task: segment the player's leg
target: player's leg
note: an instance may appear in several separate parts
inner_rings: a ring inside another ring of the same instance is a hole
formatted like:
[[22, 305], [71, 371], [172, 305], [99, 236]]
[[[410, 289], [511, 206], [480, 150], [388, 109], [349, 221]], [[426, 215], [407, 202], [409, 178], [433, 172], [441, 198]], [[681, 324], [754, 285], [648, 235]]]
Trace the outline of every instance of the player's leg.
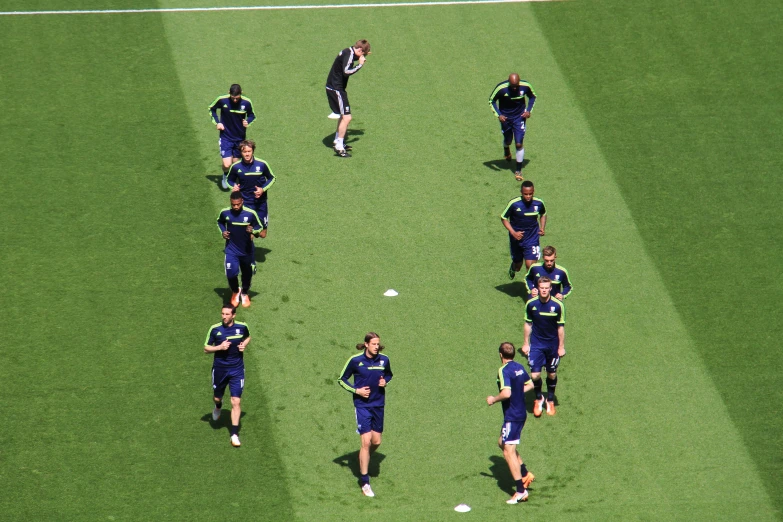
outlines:
[[233, 143], [229, 140], [220, 137], [219, 142], [219, 146], [222, 164], [222, 174], [221, 187], [225, 190], [229, 190], [227, 179], [228, 172], [233, 162], [233, 152], [232, 154]]
[[371, 439], [370, 454], [374, 453], [380, 445], [381, 443], [384, 424], [384, 407], [371, 408]]
[[254, 261], [253, 256], [244, 256], [238, 260], [241, 271], [242, 282], [240, 299], [242, 306], [246, 308], [251, 306], [251, 301], [249, 295], [249, 291], [252, 284], [252, 278], [256, 270], [256, 267]]
[[514, 133], [516, 152], [516, 172], [519, 172], [518, 180], [522, 180], [521, 171], [523, 167], [524, 155], [524, 140], [526, 125], [525, 120], [520, 117], [519, 120], [514, 122]]
[[232, 406], [231, 413], [230, 440], [233, 447], [240, 447], [240, 443], [238, 435], [240, 427], [241, 411], [241, 398], [244, 386], [245, 377], [243, 368], [231, 371], [231, 376], [229, 380], [229, 386], [231, 405]]
[[346, 91], [333, 91], [335, 94], [339, 109], [340, 119], [338, 122], [336, 136], [334, 144], [335, 152], [342, 157], [350, 157], [346, 150], [347, 150], [344, 141], [347, 131], [348, 126], [352, 118], [348, 97]]
[[532, 265], [539, 261], [540, 257], [540, 244], [525, 246], [523, 254], [526, 270], [529, 270]]
[[264, 199], [255, 204], [254, 208], [263, 226], [263, 229], [260, 234], [260, 238], [266, 238], [268, 227], [268, 199]]
[[213, 421], [218, 421], [221, 411], [225, 389], [228, 384], [228, 376], [223, 369], [212, 367], [211, 377], [213, 392], [213, 401], [215, 406], [212, 413]]
[[232, 293], [230, 301], [231, 305], [235, 307], [235, 308], [239, 306], [241, 289], [239, 285], [239, 277], [240, 265], [238, 257], [232, 254], [227, 253], [225, 254], [224, 267], [229, 287]]
[[557, 348], [548, 350], [546, 369], [547, 373], [546, 383], [547, 385], [547, 392], [546, 411], [548, 415], [555, 415], [556, 411], [555, 406], [555, 391], [557, 384], [557, 369], [561, 358], [557, 354]]
[[546, 364], [546, 355], [540, 348], [531, 346], [528, 356], [528, 361], [530, 369], [530, 376], [533, 383], [536, 397], [534, 402], [533, 413], [535, 417], [540, 417], [545, 406], [546, 401], [542, 393], [543, 383], [541, 377], [541, 370]]
[[515, 504], [526, 500], [528, 495], [525, 488], [521, 468], [522, 462], [517, 451], [522, 429], [524, 422], [505, 422], [501, 431], [501, 435], [499, 443], [513, 479], [514, 479], [516, 487], [516, 493], [506, 502], [510, 504]]
[[501, 133], [503, 136], [503, 143], [504, 159], [509, 162], [510, 162], [512, 158], [510, 148], [512, 141], [513, 137], [513, 133], [512, 129], [507, 120], [506, 122], [501, 122]]
[[372, 416], [370, 412], [367, 408], [355, 408], [357, 425], [357, 432], [360, 436], [360, 448], [358, 456], [360, 475], [360, 486], [364, 495], [373, 497], [374, 494], [370, 486], [369, 465], [372, 442]]
[[515, 239], [509, 234], [511, 263], [508, 273], [509, 278], [513, 280], [515, 277], [517, 272], [519, 272], [525, 260], [525, 253], [523, 248], [520, 244], [520, 242]]

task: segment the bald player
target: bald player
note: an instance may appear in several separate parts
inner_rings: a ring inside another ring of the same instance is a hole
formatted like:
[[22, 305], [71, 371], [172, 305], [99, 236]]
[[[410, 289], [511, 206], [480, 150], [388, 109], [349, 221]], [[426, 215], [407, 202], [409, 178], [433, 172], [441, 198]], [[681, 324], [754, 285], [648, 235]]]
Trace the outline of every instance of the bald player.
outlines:
[[526, 128], [526, 120], [530, 117], [536, 98], [532, 85], [521, 79], [517, 73], [512, 73], [507, 80], [500, 83], [496, 86], [489, 98], [489, 103], [495, 115], [499, 120], [503, 137], [504, 156], [507, 161], [511, 161], [510, 147], [513, 135], [516, 147], [516, 158], [515, 179], [520, 182], [524, 179], [521, 173], [524, 157], [524, 148], [523, 144]]

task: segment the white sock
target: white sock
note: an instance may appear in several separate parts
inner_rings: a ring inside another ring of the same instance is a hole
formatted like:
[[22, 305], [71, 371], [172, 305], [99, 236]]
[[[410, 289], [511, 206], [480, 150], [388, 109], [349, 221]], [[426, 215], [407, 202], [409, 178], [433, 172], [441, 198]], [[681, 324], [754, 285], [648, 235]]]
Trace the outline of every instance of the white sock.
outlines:
[[334, 142], [337, 142], [339, 139], [339, 134], [337, 133], [336, 132]]
[[522, 163], [524, 158], [524, 148], [522, 148], [516, 150], [516, 160], [518, 163]]
[[343, 140], [342, 138], [337, 137], [335, 141], [335, 148], [339, 149], [337, 150], [342, 150], [344, 149], [344, 145]]

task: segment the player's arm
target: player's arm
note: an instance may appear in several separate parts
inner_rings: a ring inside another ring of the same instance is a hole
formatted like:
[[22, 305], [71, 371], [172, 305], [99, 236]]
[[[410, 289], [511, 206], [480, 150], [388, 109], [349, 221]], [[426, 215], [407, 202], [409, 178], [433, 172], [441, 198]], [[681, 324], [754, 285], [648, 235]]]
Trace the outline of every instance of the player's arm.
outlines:
[[531, 265], [526, 274], [525, 279], [526, 284], [528, 288], [529, 293], [535, 297], [537, 295], [537, 291], [535, 277], [533, 271], [535, 265]]
[[530, 391], [534, 388], [534, 384], [533, 384], [532, 380], [529, 379], [529, 380], [525, 382], [523, 389], [523, 393], [526, 393]]
[[535, 92], [530, 84], [523, 83], [520, 88], [527, 98], [528, 102], [525, 110], [522, 115], [523, 118], [529, 118], [533, 109], [536, 99]]
[[357, 393], [356, 388], [351, 384], [349, 380], [354, 373], [353, 358], [350, 358], [346, 363], [342, 371], [340, 378], [338, 379], [338, 383], [346, 390], [352, 393]]
[[514, 230], [508, 218], [512, 205], [515, 200], [511, 201], [501, 215], [501, 222], [507, 230], [511, 236], [515, 238], [517, 241], [521, 240], [524, 235], [524, 231], [518, 231]]
[[211, 115], [211, 119], [213, 124], [217, 126], [218, 130], [224, 130], [223, 126], [218, 115], [218, 110], [221, 98], [219, 95], [215, 100], [208, 108]]
[[343, 59], [343, 73], [349, 76], [354, 74], [360, 70], [364, 66], [361, 62], [352, 67], [353, 63], [352, 64], [351, 56], [353, 56], [353, 53], [346, 53]]
[[266, 172], [266, 176], [264, 176], [266, 179], [266, 183], [261, 186], [262, 191], [267, 191], [275, 183], [276, 179], [274, 175], [266, 162], [264, 162], [264, 168]]
[[256, 116], [253, 110], [252, 102], [248, 99], [247, 98], [243, 98], [247, 103], [247, 107], [245, 120], [247, 123], [246, 127], [250, 126], [256, 118]]
[[572, 286], [568, 274], [566, 270], [561, 268], [563, 272], [562, 289], [562, 298], [564, 299], [570, 294], [572, 290]]
[[527, 309], [526, 314], [524, 326], [523, 330], [524, 334], [523, 345], [521, 348], [522, 353], [526, 356], [529, 354], [530, 348], [530, 338], [532, 330], [532, 322], [528, 319], [527, 314]]
[[391, 368], [390, 361], [387, 357], [386, 361], [386, 365], [383, 373], [379, 381], [379, 386], [384, 387], [390, 382], [393, 377], [393, 374]]
[[564, 356], [566, 352], [565, 349], [565, 334], [564, 325], [558, 325], [558, 356], [560, 357]]
[[498, 395], [492, 396], [488, 396], [486, 399], [487, 404], [490, 406], [497, 402], [505, 400], [511, 397], [511, 390], [510, 383], [506, 381], [505, 376], [503, 372], [503, 368], [498, 369], [498, 381], [500, 390]]
[[539, 235], [544, 237], [545, 233], [545, 229], [547, 221], [547, 216], [544, 212], [540, 215], [539, 222]]
[[227, 224], [226, 219], [225, 221], [223, 212], [221, 212], [217, 219], [217, 225], [221, 233], [221, 235], [224, 239], [228, 239], [230, 235]]
[[211, 328], [208, 333], [207, 337], [205, 341], [204, 349], [204, 353], [213, 353], [218, 351], [227, 350], [230, 346], [230, 341], [226, 340], [219, 344], [215, 344], [217, 341], [215, 333], [217, 331], [213, 328]]
[[238, 345], [239, 352], [243, 352], [250, 342], [252, 338], [249, 335], [243, 339]]
[[497, 99], [499, 94], [503, 87], [503, 84], [501, 83], [494, 89], [489, 98], [488, 102], [491, 109], [496, 117], [500, 118], [501, 116], [497, 103]]
[[240, 190], [240, 186], [238, 172], [238, 165], [241, 161], [241, 160], [232, 164], [229, 168], [227, 176], [227, 182], [232, 189], [232, 192], [238, 191]]

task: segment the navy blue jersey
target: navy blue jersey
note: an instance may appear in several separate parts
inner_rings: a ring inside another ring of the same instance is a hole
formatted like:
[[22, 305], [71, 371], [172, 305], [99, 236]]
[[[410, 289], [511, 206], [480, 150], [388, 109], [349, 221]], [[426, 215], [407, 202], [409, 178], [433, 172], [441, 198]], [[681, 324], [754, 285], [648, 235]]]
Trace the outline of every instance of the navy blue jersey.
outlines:
[[544, 265], [544, 261], [531, 266], [526, 275], [526, 281], [529, 291], [536, 287], [538, 280], [542, 277], [547, 277], [552, 281], [551, 288], [551, 293], [553, 296], [558, 293], [562, 294], [563, 300], [571, 293], [572, 287], [567, 270], [563, 267], [556, 264], [548, 271]]
[[[379, 387], [379, 381], [382, 376], [388, 383], [393, 377], [388, 356], [379, 353], [375, 358], [367, 357], [364, 351], [349, 359], [344, 367], [338, 383], [345, 389], [353, 393], [354, 405], [358, 408], [381, 407], [385, 406], [385, 387]], [[355, 393], [356, 389], [365, 387], [369, 386], [371, 391], [369, 397], [365, 398]], [[349, 380], [353, 375], [353, 385]]]
[[525, 311], [525, 321], [532, 324], [532, 330], [530, 338], [530, 347], [557, 347], [559, 344], [558, 327], [564, 326], [565, 320], [565, 310], [562, 302], [551, 296], [546, 302], [542, 302], [540, 297], [529, 300], [526, 304]]
[[217, 346], [221, 344], [226, 340], [229, 340], [231, 344], [228, 349], [214, 352], [214, 356], [213, 367], [224, 368], [239, 368], [243, 367], [243, 352], [240, 352], [238, 346], [242, 341], [250, 336], [249, 329], [245, 323], [235, 321], [231, 326], [224, 326], [221, 322], [211, 326], [206, 337], [205, 346]]
[[521, 196], [511, 200], [501, 215], [502, 219], [508, 220], [514, 230], [525, 232], [520, 243], [522, 246], [539, 245], [539, 217], [546, 215], [546, 210], [544, 202], [541, 199], [534, 197], [527, 204]]
[[350, 76], [356, 73], [362, 68], [362, 64], [353, 64], [358, 59], [352, 46], [342, 50], [335, 59], [328, 75], [326, 83], [326, 88], [334, 90], [345, 90]]
[[510, 82], [507, 80], [498, 84], [493, 91], [489, 98], [489, 103], [496, 116], [516, 117], [521, 116], [523, 112], [532, 112], [536, 97], [532, 87], [529, 83], [520, 80], [519, 91], [515, 93], [510, 86]]
[[247, 226], [251, 225], [253, 230], [256, 234], [262, 230], [263, 226], [256, 212], [252, 210], [243, 207], [240, 211], [235, 211], [230, 208], [226, 208], [221, 211], [217, 219], [217, 223], [221, 233], [227, 230], [231, 233], [226, 242], [224, 252], [227, 254], [234, 254], [240, 256], [249, 255], [253, 253], [254, 248], [252, 235], [247, 232]]
[[526, 371], [523, 365], [515, 361], [510, 361], [499, 369], [497, 382], [499, 392], [506, 388], [511, 389], [511, 397], [501, 402], [504, 415], [504, 421], [511, 422], [518, 422], [526, 420], [527, 414], [524, 391], [524, 386], [532, 380]]
[[[240, 189], [245, 205], [250, 206], [254, 206], [259, 203], [267, 200], [267, 189], [274, 184], [275, 178], [266, 162], [256, 158], [250, 163], [246, 163], [242, 160], [232, 164], [228, 172], [228, 183], [231, 185], [239, 184]], [[255, 198], [254, 190], [259, 187], [265, 190], [260, 198]]]
[[231, 101], [229, 93], [218, 97], [208, 108], [211, 114], [212, 120], [214, 124], [222, 123], [226, 129], [220, 132], [220, 137], [235, 141], [246, 140], [246, 129], [242, 123], [245, 119], [250, 125], [255, 119], [255, 115], [253, 111], [251, 100], [242, 96], [239, 101], [235, 103]]

